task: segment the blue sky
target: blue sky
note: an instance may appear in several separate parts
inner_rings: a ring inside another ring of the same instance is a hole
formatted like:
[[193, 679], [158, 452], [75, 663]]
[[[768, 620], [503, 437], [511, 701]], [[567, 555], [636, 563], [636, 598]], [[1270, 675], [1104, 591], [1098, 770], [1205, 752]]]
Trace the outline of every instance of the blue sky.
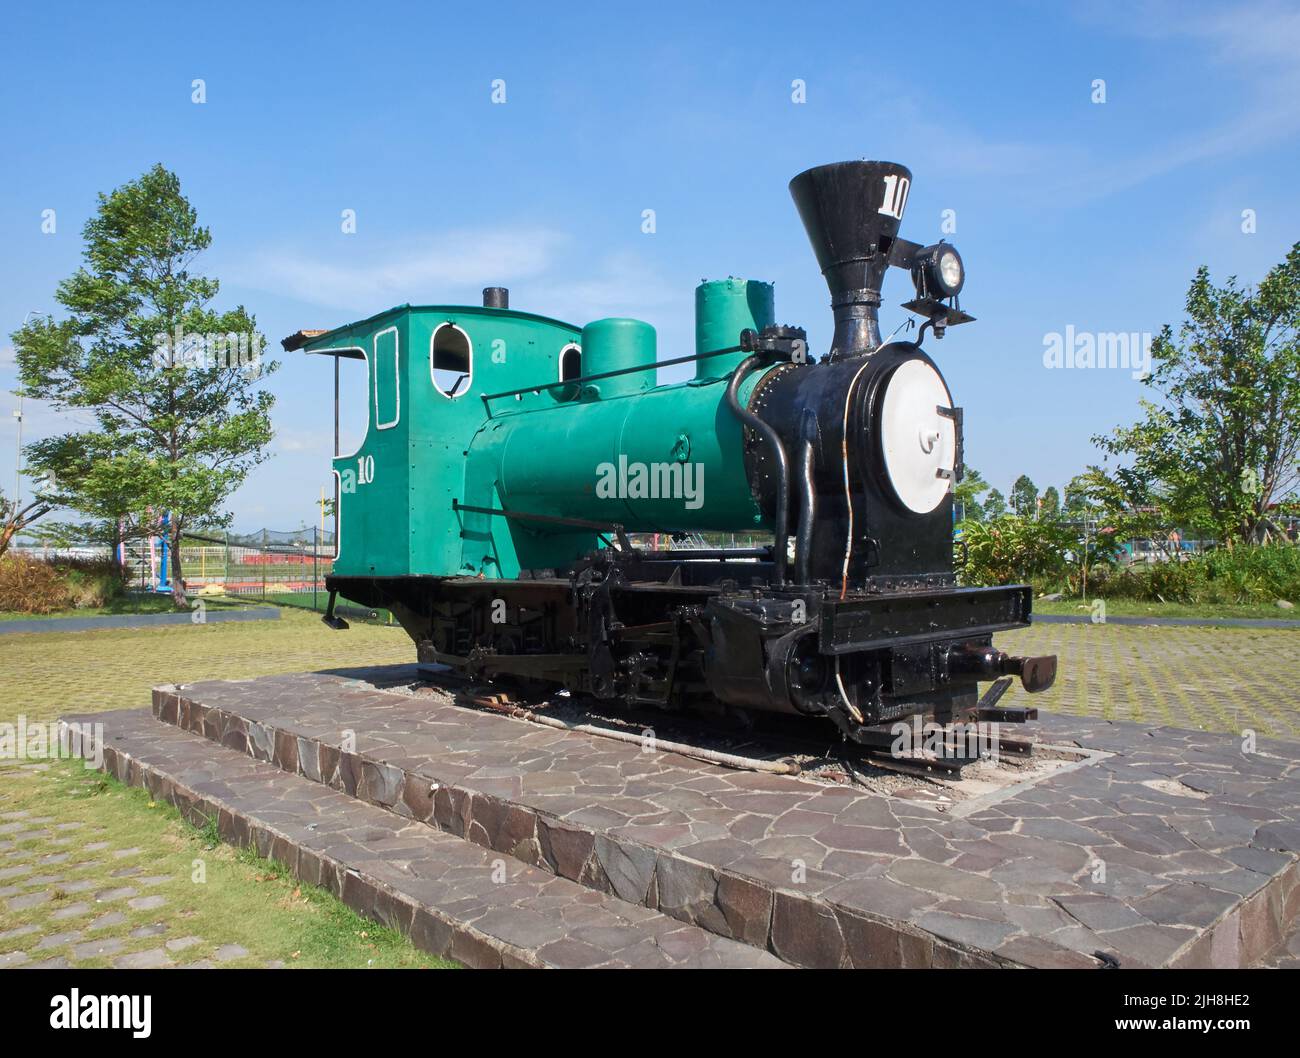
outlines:
[[[814, 353], [826, 350], [832, 329], [827, 294], [785, 186], [792, 175], [814, 164], [863, 157], [903, 162], [915, 177], [901, 234], [920, 243], [938, 239], [943, 211], [953, 210], [968, 277], [962, 303], [979, 321], [930, 344], [966, 414], [968, 461], [1005, 492], [1019, 472], [1058, 487], [1096, 457], [1089, 436], [1132, 418], [1143, 389], [1128, 370], [1047, 370], [1043, 339], [1052, 332], [1151, 332], [1180, 319], [1187, 284], [1198, 265], [1256, 282], [1300, 235], [1300, 5], [1279, 3], [885, 4], [549, 4], [71, 5], [51, 2], [8, 6], [0, 72], [0, 488], [14, 485], [13, 357], [7, 337], [30, 310], [55, 311], [54, 286], [79, 264], [81, 227], [104, 192], [160, 162], [174, 170], [215, 240], [202, 268], [223, 282], [219, 305], [245, 304], [272, 342], [299, 328], [334, 326], [402, 302], [476, 302], [484, 284], [509, 285], [514, 307], [583, 322], [606, 315], [635, 315], [657, 326], [661, 359], [691, 352], [694, 284], [730, 274], [776, 282], [777, 319], [806, 326]], [[277, 376], [274, 454], [231, 500], [238, 528], [312, 525], [318, 491], [329, 483], [331, 373], [326, 362], [285, 353]], [[884, 331], [901, 324], [911, 284], [895, 271], [885, 285]], [[58, 415], [28, 403], [27, 438], [58, 432]], [[357, 233], [341, 233], [342, 210], [356, 210]], [[56, 234], [41, 233], [44, 209], [56, 209]], [[493, 79], [506, 81], [506, 104], [492, 104]], [[640, 231], [644, 209], [656, 210], [657, 232]], [[205, 80], [206, 103], [191, 102], [193, 79]], [[793, 80], [806, 82], [806, 103], [791, 102]], [[1242, 210], [1254, 210], [1256, 231], [1242, 232]], [[1095, 80], [1105, 80], [1105, 103], [1093, 103]]]

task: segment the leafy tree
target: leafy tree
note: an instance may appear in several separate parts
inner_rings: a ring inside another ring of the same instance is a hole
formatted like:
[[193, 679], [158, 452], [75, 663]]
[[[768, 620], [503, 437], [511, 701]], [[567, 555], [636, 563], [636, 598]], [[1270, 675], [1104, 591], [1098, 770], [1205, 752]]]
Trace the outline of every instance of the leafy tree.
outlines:
[[1010, 496], [1010, 505], [1013, 512], [1023, 518], [1032, 518], [1036, 516], [1037, 510], [1038, 489], [1027, 475], [1022, 474], [1013, 484]]
[[1176, 336], [1167, 324], [1152, 344], [1152, 373], [1143, 381], [1153, 396], [1141, 404], [1143, 418], [1134, 424], [1093, 440], [1107, 452], [1125, 459], [1125, 471], [1112, 476], [1121, 489], [1141, 492], [1167, 510], [1169, 521], [1211, 533], [1223, 541], [1250, 540], [1272, 528], [1270, 505], [1276, 500], [1293, 510], [1300, 469], [1300, 247], [1298, 242], [1255, 288], [1240, 285], [1234, 276], [1222, 286], [1212, 284], [1207, 267], [1201, 266], [1190, 286], [1185, 304], [1186, 316]]
[[167, 511], [175, 603], [184, 606], [179, 544], [185, 528], [200, 522], [216, 527], [230, 523], [220, 506], [261, 460], [272, 433], [269, 412], [275, 399], [258, 385], [278, 365], [260, 360], [263, 338], [243, 306], [220, 313], [209, 307], [219, 290], [219, 281], [190, 272], [196, 257], [211, 244], [210, 231], [198, 224], [196, 211], [181, 193], [178, 177], [158, 164], [137, 179], [99, 198], [97, 214], [84, 225], [84, 265], [60, 284], [55, 298], [69, 314], [65, 320], [35, 319], [12, 335], [20, 377], [27, 393], [64, 409], [86, 409], [96, 418], [98, 430], [71, 432], [26, 446], [31, 468], [56, 475], [70, 507], [113, 525], [125, 524], [127, 535], [147, 534]]
[[1064, 511], [1069, 515], [1076, 518], [1081, 517], [1091, 509], [1091, 503], [1087, 491], [1087, 480], [1085, 475], [1080, 474], [1071, 479], [1065, 488], [1064, 499]]
[[954, 504], [960, 507], [963, 520], [982, 521], [985, 513], [979, 498], [990, 487], [975, 468], [966, 467], [961, 482], [954, 488]]
[[1059, 491], [1053, 486], [1048, 486], [1042, 495], [1042, 502], [1039, 511], [1041, 518], [1054, 518], [1059, 515], [1061, 508], [1061, 501]]
[[1005, 516], [1008, 508], [1003, 494], [997, 488], [991, 488], [983, 502], [983, 512], [986, 520], [995, 520]]
[[1119, 541], [1147, 540], [1154, 549], [1164, 551], [1168, 557], [1177, 557], [1177, 547], [1172, 537], [1176, 525], [1158, 493], [1151, 487], [1151, 483], [1131, 468], [1119, 468], [1109, 473], [1103, 467], [1092, 466], [1083, 474], [1076, 477], [1071, 484], [1077, 483], [1089, 511], [1100, 517], [1102, 524], [1098, 529]]

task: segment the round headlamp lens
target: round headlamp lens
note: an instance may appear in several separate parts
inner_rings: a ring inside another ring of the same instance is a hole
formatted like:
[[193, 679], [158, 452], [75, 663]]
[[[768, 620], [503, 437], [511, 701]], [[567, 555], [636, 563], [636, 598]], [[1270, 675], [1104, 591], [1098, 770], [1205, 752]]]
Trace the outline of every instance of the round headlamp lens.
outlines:
[[957, 254], [949, 249], [940, 253], [938, 262], [940, 278], [947, 289], [954, 292], [961, 287], [963, 276], [963, 270], [961, 261]]

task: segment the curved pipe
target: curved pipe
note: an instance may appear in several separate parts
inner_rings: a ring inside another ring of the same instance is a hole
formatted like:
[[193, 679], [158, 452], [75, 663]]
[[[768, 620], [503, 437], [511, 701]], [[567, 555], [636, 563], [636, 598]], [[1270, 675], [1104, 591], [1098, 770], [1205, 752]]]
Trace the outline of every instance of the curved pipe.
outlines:
[[805, 409], [802, 419], [798, 464], [800, 497], [801, 501], [796, 538], [796, 583], [801, 586], [810, 584], [810, 573], [812, 538], [816, 509], [816, 497], [814, 481], [815, 441], [817, 434], [816, 414], [810, 409]]
[[775, 429], [754, 413], [740, 403], [738, 396], [739, 385], [743, 378], [761, 359], [758, 355], [750, 355], [739, 364], [731, 375], [726, 392], [727, 403], [741, 421], [770, 443], [776, 456], [777, 474], [777, 489], [775, 523], [773, 587], [784, 587], [786, 579], [788, 536], [789, 469], [787, 456], [781, 440]]

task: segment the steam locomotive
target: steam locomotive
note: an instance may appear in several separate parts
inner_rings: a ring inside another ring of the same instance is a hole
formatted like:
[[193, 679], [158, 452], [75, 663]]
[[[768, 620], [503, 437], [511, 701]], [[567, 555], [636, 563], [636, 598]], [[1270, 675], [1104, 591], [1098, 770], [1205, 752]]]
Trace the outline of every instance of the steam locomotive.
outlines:
[[[962, 412], [921, 341], [972, 319], [959, 306], [965, 266], [946, 241], [924, 247], [898, 237], [912, 176], [902, 164], [856, 160], [812, 168], [794, 177], [789, 187], [830, 291], [835, 328], [828, 355], [811, 357], [803, 329], [776, 323], [771, 284], [731, 277], [696, 288], [695, 353], [659, 361], [654, 328], [634, 318], [601, 319], [582, 327], [511, 309], [504, 288], [485, 289], [482, 306], [402, 306], [330, 331], [300, 331], [283, 342], [285, 349], [368, 361], [369, 429], [356, 453], [336, 457], [338, 541], [325, 622], [340, 628], [336, 597], [391, 611], [414, 641], [421, 663], [445, 665], [473, 679], [546, 685], [628, 706], [822, 717], [855, 743], [872, 744], [893, 721], [916, 714], [943, 723], [985, 715], [1015, 675], [1031, 693], [1052, 685], [1055, 657], [1011, 657], [992, 646], [992, 633], [1028, 624], [1032, 598], [1029, 586], [958, 587], [953, 569], [953, 485], [962, 478]], [[882, 283], [890, 266], [910, 272], [915, 296], [903, 306], [923, 318], [917, 341], [882, 342], [878, 319]], [[751, 533], [773, 541], [758, 547], [637, 547], [633, 533], [680, 541], [699, 533]], [[689, 380], [658, 385], [657, 369], [692, 363]], [[978, 683], [996, 683], [981, 700]]]

